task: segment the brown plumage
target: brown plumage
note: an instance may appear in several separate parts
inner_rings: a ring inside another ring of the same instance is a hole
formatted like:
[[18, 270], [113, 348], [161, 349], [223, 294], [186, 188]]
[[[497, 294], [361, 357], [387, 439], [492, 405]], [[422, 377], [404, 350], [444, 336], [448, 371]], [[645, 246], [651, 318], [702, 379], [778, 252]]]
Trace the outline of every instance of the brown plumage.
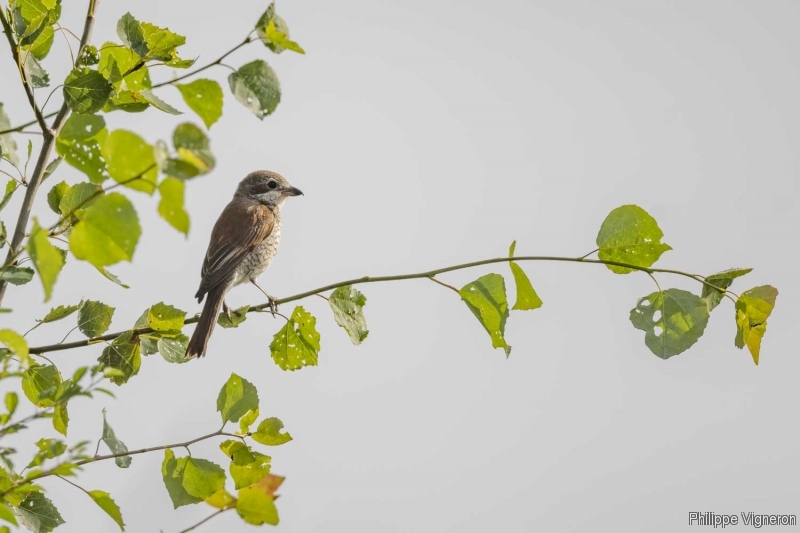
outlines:
[[206, 301], [199, 320], [187, 347], [186, 358], [205, 355], [207, 345], [221, 308], [228, 312], [224, 297], [233, 286], [249, 281], [265, 293], [271, 304], [275, 300], [259, 287], [256, 280], [265, 271], [277, 251], [281, 227], [280, 210], [287, 197], [303, 193], [292, 186], [276, 172], [258, 171], [247, 176], [239, 185], [233, 199], [225, 208], [214, 226], [201, 272], [201, 284], [195, 296], [201, 303], [206, 296]]

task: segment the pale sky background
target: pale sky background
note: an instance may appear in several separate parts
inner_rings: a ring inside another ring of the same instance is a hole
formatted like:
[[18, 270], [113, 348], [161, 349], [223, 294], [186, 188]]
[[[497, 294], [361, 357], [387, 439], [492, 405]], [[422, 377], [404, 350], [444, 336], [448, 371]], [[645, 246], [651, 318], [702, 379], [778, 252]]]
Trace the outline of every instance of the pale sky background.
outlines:
[[[798, 307], [800, 128], [800, 4], [794, 1], [564, 2], [563, 1], [280, 1], [277, 7], [308, 54], [274, 56], [257, 43], [228, 58], [233, 67], [264, 57], [277, 69], [284, 92], [278, 112], [261, 123], [226, 93], [224, 116], [210, 131], [218, 169], [186, 186], [192, 229], [187, 240], [156, 216], [157, 199], [131, 191], [145, 231], [133, 263], [110, 268], [133, 288], [126, 291], [98, 276], [89, 265], [70, 259], [60, 278], [52, 301], [45, 306], [40, 283], [10, 289], [2, 325], [26, 330], [52, 306], [92, 297], [117, 307], [113, 331], [131, 326], [145, 307], [162, 300], [194, 314], [199, 271], [212, 224], [244, 174], [259, 167], [279, 171], [307, 194], [285, 205], [282, 249], [261, 284], [281, 297], [351, 277], [412, 272], [505, 254], [513, 238], [519, 254], [579, 256], [591, 250], [602, 219], [616, 206], [635, 202], [655, 216], [673, 248], [657, 265], [707, 274], [739, 265], [757, 269], [731, 287], [737, 292], [767, 282], [781, 293], [762, 347], [760, 367], [734, 345], [734, 313], [728, 300], [715, 311], [704, 337], [689, 351], [665, 362], [651, 354], [627, 317], [637, 299], [655, 290], [646, 275], [616, 276], [600, 265], [523, 264], [545, 303], [540, 310], [512, 314], [506, 333], [514, 352], [507, 361], [457, 295], [424, 280], [363, 286], [370, 337], [355, 348], [319, 297], [301, 303], [317, 317], [323, 344], [318, 367], [287, 374], [272, 363], [268, 346], [283, 320], [252, 315], [239, 330], [215, 330], [206, 359], [177, 367], [151, 355], [117, 398], [70, 402], [69, 442], [100, 437], [102, 409], [130, 449], [186, 440], [218, 429], [215, 397], [231, 371], [258, 386], [262, 415], [281, 417], [295, 441], [270, 451], [274, 473], [287, 476], [278, 503], [282, 532], [688, 531], [688, 512], [800, 514]], [[188, 35], [183, 54], [208, 62], [244, 37], [266, 6], [265, 2], [140, 1], [100, 3], [94, 44], [113, 38], [116, 21], [128, 8], [137, 17]], [[129, 531], [179, 531], [213, 512], [205, 504], [173, 510], [159, 471], [163, 453], [136, 456], [130, 469], [120, 471], [111, 461], [86, 467], [78, 480], [85, 488], [107, 490], [121, 506]], [[115, 531], [114, 523], [81, 492], [55, 478], [44, 483], [67, 523], [58, 532]], [[201, 121], [190, 112], [178, 119], [152, 109], [141, 115], [110, 114], [108, 127], [132, 129], [153, 141], [169, 137], [179, 120]], [[6, 49], [0, 55], [1, 99], [15, 124], [30, 117]], [[103, 348], [99, 346], [51, 355], [63, 371], [93, 362]], [[252, 531], [235, 513], [227, 513], [198, 531]], [[35, 330], [30, 343], [56, 342], [71, 326], [72, 319]], [[458, 287], [492, 270], [511, 278], [506, 265], [441, 276]], [[81, 27], [85, 2], [67, 2], [62, 22], [77, 32]], [[239, 287], [228, 298], [236, 306], [264, 301], [256, 288]], [[65, 76], [63, 40], [45, 64], [57, 81]], [[214, 441], [192, 447], [195, 456], [226, 463]], [[56, 220], [45, 204], [46, 187], [39, 196], [35, 211], [49, 224]], [[662, 286], [701, 290], [686, 280], [661, 275]], [[19, 444], [56, 432], [42, 421]], [[168, 86], [157, 94], [186, 111], [177, 90]], [[52, 182], [83, 177], [64, 165]], [[11, 228], [20, 198], [1, 214]], [[206, 73], [226, 84], [226, 68]]]

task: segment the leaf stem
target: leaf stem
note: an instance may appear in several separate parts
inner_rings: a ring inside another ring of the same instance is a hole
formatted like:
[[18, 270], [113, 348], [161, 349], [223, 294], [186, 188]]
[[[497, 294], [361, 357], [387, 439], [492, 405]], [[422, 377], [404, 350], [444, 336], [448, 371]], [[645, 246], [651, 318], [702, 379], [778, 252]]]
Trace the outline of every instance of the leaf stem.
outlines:
[[429, 279], [434, 282], [440, 285], [450, 289], [452, 290], [458, 294], [460, 294], [459, 290], [456, 288], [439, 280], [432, 276]]
[[180, 532], [178, 533], [187, 533], [193, 530], [214, 518], [219, 515], [225, 512], [234, 508], [235, 507], [223, 507], [210, 515], [201, 520], [193, 525], [188, 527]]
[[152, 85], [153, 89], [172, 84], [195, 75], [217, 65], [221, 65], [225, 58], [240, 48], [256, 40], [252, 38], [249, 34], [244, 40], [226, 52], [215, 60], [199, 68], [171, 80], [162, 82]]

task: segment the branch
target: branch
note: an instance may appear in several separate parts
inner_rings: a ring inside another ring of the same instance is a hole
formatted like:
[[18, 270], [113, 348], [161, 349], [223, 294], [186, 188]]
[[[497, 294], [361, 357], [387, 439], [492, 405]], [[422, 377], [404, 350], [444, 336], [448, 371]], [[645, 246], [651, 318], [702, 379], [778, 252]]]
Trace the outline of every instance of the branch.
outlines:
[[250, 35], [243, 41], [226, 52], [221, 56], [215, 60], [195, 70], [171, 80], [152, 85], [153, 89], [172, 84], [197, 74], [211, 67], [222, 64], [222, 61], [231, 54], [240, 48], [256, 40], [252, 38]]
[[[551, 256], [517, 256], [488, 259], [446, 267], [418, 273], [372, 277], [367, 276], [334, 283], [315, 289], [284, 298], [275, 299], [275, 304], [282, 304], [303, 299], [330, 290], [345, 286], [359, 284], [427, 278], [436, 281], [434, 277], [439, 274], [490, 264], [514, 261], [540, 261], [585, 263], [623, 267], [649, 274], [658, 273], [672, 274], [686, 277], [727, 294], [727, 290], [713, 285], [698, 275], [678, 270], [657, 268], [647, 268], [635, 265], [607, 260]], [[139, 334], [152, 333], [154, 329], [147, 327], [141, 327], [129, 330], [121, 331], [79, 341], [33, 347], [29, 348], [29, 353], [36, 354], [73, 349], [112, 340], [129, 331], [133, 331]], [[249, 307], [248, 313], [264, 311], [270, 308], [269, 302]], [[184, 324], [193, 324], [199, 320], [199, 314], [185, 320]]]
[[[34, 120], [12, 128], [5, 130], [0, 130], [0, 135], [17, 132], [21, 132], [25, 128], [29, 126], [34, 125], [38, 123], [35, 118]], [[44, 119], [52, 118], [58, 114], [58, 112], [52, 112], [43, 116]]]
[[36, 120], [45, 136], [50, 130], [36, 102], [33, 88], [28, 79], [19, 54], [19, 47], [13, 36], [11, 27], [3, 9], [0, 9], [0, 21], [12, 52], [13, 59], [18, 68], [19, 74], [30, 105], [35, 114]]
[[[12, 263], [15, 257], [20, 253], [28, 222], [38, 188], [41, 184], [48, 161], [52, 152], [55, 141], [70, 111], [65, 101], [57, 114], [51, 128], [43, 129], [44, 140], [37, 159], [36, 165], [21, 206], [14, 233], [4, 265], [6, 266]], [[98, 0], [89, 0], [89, 4], [78, 54], [88, 43], [94, 24], [94, 14]], [[0, 302], [1, 304], [8, 284], [3, 280], [0, 284]], [[4, 27], [8, 24], [3, 14]]]
[[187, 533], [195, 529], [200, 526], [219, 515], [231, 509], [234, 509], [234, 507], [224, 507], [206, 517], [193, 525], [184, 529], [179, 533]]

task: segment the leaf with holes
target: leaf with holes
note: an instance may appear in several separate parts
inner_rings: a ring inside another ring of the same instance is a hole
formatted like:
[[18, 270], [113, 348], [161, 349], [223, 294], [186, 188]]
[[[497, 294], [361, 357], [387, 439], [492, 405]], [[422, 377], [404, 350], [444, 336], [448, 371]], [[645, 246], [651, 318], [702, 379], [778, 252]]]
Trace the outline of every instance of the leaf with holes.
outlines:
[[73, 112], [83, 114], [93, 114], [101, 110], [108, 100], [113, 91], [113, 87], [100, 72], [86, 67], [79, 69], [73, 69], [64, 82], [63, 95], [66, 103]]
[[[634, 205], [626, 205], [615, 209], [606, 217], [597, 236], [598, 256], [601, 260], [625, 263], [645, 268], [653, 265], [663, 253], [672, 249], [669, 245], [661, 242], [663, 234], [656, 221], [641, 207]], [[626, 274], [632, 272], [631, 268], [612, 265], [606, 265], [609, 269], [618, 274]]]
[[635, 328], [645, 331], [645, 344], [654, 354], [663, 359], [667, 359], [686, 350], [696, 343], [702, 335], [708, 322], [709, 314], [706, 302], [696, 295], [680, 289], [668, 289], [662, 292], [655, 292], [638, 300], [636, 308], [630, 311], [630, 320]]
[[175, 336], [160, 336], [156, 343], [156, 348], [166, 362], [180, 364], [187, 363], [190, 359], [186, 358], [186, 352], [188, 347], [189, 337], [183, 334], [179, 334]]
[[[103, 117], [92, 115], [85, 115], [73, 114], [67, 119], [56, 140], [56, 152], [70, 165], [84, 173], [92, 183], [99, 184], [109, 178], [106, 162], [102, 152], [102, 147], [108, 135], [108, 131]], [[50, 203], [51, 209], [54, 204]]]
[[759, 363], [761, 341], [766, 331], [767, 325], [767, 320], [774, 308], [778, 293], [777, 289], [768, 285], [755, 287], [741, 294], [736, 303], [736, 316], [737, 332], [734, 344], [741, 349], [746, 345], [756, 365]]
[[34, 218], [32, 230], [26, 248], [34, 266], [42, 282], [45, 294], [45, 301], [49, 301], [52, 294], [52, 290], [57, 278], [65, 263], [65, 252], [51, 244], [48, 237], [48, 230], [40, 227], [36, 218]]
[[489, 334], [494, 348], [503, 348], [507, 357], [510, 355], [511, 349], [504, 337], [505, 326], [509, 313], [504, 280], [501, 275], [492, 273], [484, 276], [466, 285], [460, 289], [459, 294], [470, 310]]
[[40, 492], [36, 491], [31, 491], [25, 498], [14, 510], [21, 524], [34, 533], [51, 533], [55, 528], [64, 523], [63, 519], [56, 508], [51, 501]]
[[222, 116], [223, 106], [223, 93], [219, 83], [213, 80], [205, 79], [199, 79], [187, 84], [175, 84], [189, 108], [197, 114], [203, 121], [208, 129]]
[[70, 248], [76, 258], [88, 261], [97, 267], [111, 265], [123, 260], [131, 260], [141, 232], [137, 215], [130, 201], [120, 193], [111, 193], [101, 196], [87, 208], [80, 210], [77, 214], [80, 220], [75, 226], [70, 236]]
[[284, 370], [296, 370], [306, 366], [316, 366], [320, 349], [320, 336], [315, 327], [316, 319], [301, 306], [297, 306], [291, 316], [289, 321], [275, 334], [270, 347], [272, 357], [276, 364]]
[[257, 117], [262, 119], [274, 112], [280, 102], [281, 94], [280, 84], [277, 75], [271, 67], [263, 60], [257, 60], [242, 66], [239, 70], [229, 75], [228, 79], [230, 88], [235, 98]]
[[78, 327], [83, 334], [90, 338], [101, 335], [107, 331], [110, 326], [115, 310], [115, 308], [98, 301], [90, 301], [85, 302], [80, 309], [78, 317]]
[[217, 411], [221, 413], [223, 423], [228, 422], [238, 422], [240, 418], [249, 411], [258, 409], [259, 400], [256, 388], [249, 382], [234, 373], [233, 372], [227, 381], [220, 391], [217, 401]]
[[336, 323], [346, 331], [354, 345], [358, 345], [367, 337], [369, 332], [363, 312], [363, 308], [367, 300], [365, 296], [351, 285], [347, 285], [336, 289], [331, 295], [328, 301], [333, 312]]
[[734, 279], [745, 275], [752, 271], [752, 268], [734, 268], [711, 275], [706, 278], [706, 281], [715, 287], [703, 284], [701, 297], [706, 301], [710, 312], [719, 305], [724, 295], [723, 290], [731, 286]]
[[118, 337], [108, 346], [103, 351], [98, 360], [104, 367], [104, 371], [107, 369], [112, 369], [116, 371], [108, 375], [111, 381], [117, 385], [121, 385], [127, 382], [130, 378], [138, 373], [141, 363], [141, 354], [140, 347], [138, 342], [133, 342], [133, 332], [128, 331]]

